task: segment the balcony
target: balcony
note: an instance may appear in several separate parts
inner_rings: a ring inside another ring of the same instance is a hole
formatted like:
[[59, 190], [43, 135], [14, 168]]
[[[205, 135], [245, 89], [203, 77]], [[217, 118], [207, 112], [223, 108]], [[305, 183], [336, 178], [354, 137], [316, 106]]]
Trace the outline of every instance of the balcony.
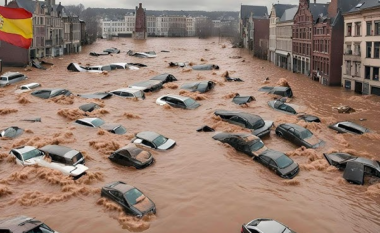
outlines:
[[359, 51], [345, 50], [344, 55], [344, 59], [346, 60], [357, 61], [361, 61], [361, 52]]

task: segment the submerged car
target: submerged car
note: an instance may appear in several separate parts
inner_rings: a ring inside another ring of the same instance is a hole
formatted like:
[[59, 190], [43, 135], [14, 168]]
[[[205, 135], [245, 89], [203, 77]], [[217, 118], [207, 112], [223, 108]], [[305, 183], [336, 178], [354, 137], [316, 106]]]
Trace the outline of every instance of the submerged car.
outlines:
[[222, 110], [218, 110], [214, 112], [215, 115], [220, 117], [224, 120], [228, 122], [233, 124], [238, 125], [244, 128], [251, 129], [253, 134], [259, 137], [263, 137], [270, 134], [271, 127], [273, 126], [273, 121], [264, 121], [260, 116], [248, 113], [243, 112], [231, 111]]
[[184, 96], [168, 94], [169, 95], [166, 95], [159, 97], [156, 101], [157, 104], [162, 105], [168, 104], [169, 105], [176, 108], [191, 109], [195, 109], [201, 105], [193, 99], [189, 97], [184, 97]]
[[287, 104], [280, 100], [272, 100], [274, 101], [269, 101], [268, 104], [270, 107], [276, 110], [280, 111], [284, 113], [291, 114], [297, 114], [296, 110], [294, 110], [294, 108], [288, 104]]
[[260, 87], [259, 91], [277, 95], [281, 96], [286, 97], [292, 98], [293, 97], [293, 93], [291, 88], [289, 87], [275, 86], [277, 87], [269, 87], [265, 86], [261, 88]]
[[351, 155], [347, 153], [337, 152], [339, 153], [323, 154], [329, 164], [336, 167], [340, 170], [344, 170], [344, 174], [343, 176], [348, 182], [356, 184], [363, 185], [364, 183], [364, 176], [367, 175], [376, 177], [380, 177], [380, 162], [372, 160], [366, 158], [358, 157]]
[[24, 146], [13, 149], [8, 153], [16, 159], [16, 163], [23, 166], [36, 165], [53, 169], [59, 171], [65, 175], [71, 176], [75, 178], [78, 178], [84, 174], [88, 169], [88, 167], [84, 166], [84, 160], [78, 159], [77, 154], [73, 153], [73, 155], [69, 153], [65, 156], [66, 152], [63, 157], [52, 151], [51, 156], [47, 148], [40, 148], [45, 149], [47, 153], [43, 152], [43, 151], [31, 146]]
[[120, 52], [120, 50], [114, 47], [111, 48], [103, 50], [103, 52], [110, 54], [111, 53], [119, 54]]
[[142, 52], [133, 52], [132, 50], [128, 50], [130, 51], [127, 51], [127, 53], [129, 56], [133, 56], [143, 58], [153, 58], [157, 57], [156, 53], [154, 51]]
[[283, 224], [272, 219], [255, 219], [248, 223], [242, 225], [241, 233], [297, 233], [292, 230]]
[[119, 124], [110, 123], [106, 124], [102, 119], [98, 118], [83, 118], [75, 121], [76, 124], [83, 125], [89, 127], [97, 128], [98, 127], [103, 129], [114, 134], [119, 134], [119, 135], [127, 133], [126, 132], [126, 128]]
[[136, 98], [145, 99], [145, 95], [144, 92], [138, 89], [130, 88], [119, 88], [121, 89], [114, 90], [110, 92], [111, 94], [125, 98]]
[[251, 134], [237, 133], [238, 134], [224, 133], [219, 133], [213, 136], [213, 140], [217, 140], [228, 144], [237, 150], [246, 154], [251, 157], [256, 156], [257, 156], [268, 149], [261, 140], [260, 138]]
[[194, 92], [204, 93], [209, 91], [214, 88], [215, 84], [213, 81], [201, 81], [203, 82], [198, 82], [188, 83], [181, 86], [181, 89], [184, 89], [189, 91]]
[[23, 74], [18, 72], [6, 72], [0, 76], [0, 87], [8, 86], [8, 85], [24, 80], [28, 78]]
[[73, 94], [68, 90], [66, 89], [56, 88], [54, 89], [40, 89], [35, 91], [31, 93], [33, 96], [38, 97], [43, 99], [47, 99], [55, 97], [62, 95], [65, 96], [69, 96]]
[[302, 114], [298, 116], [298, 118], [304, 120], [306, 122], [313, 122], [320, 123], [321, 121], [317, 116], [306, 114]]
[[311, 131], [303, 127], [296, 124], [286, 123], [285, 124], [281, 124], [277, 127], [275, 131], [278, 136], [285, 139], [290, 141], [299, 146], [304, 146], [307, 148], [316, 148], [322, 145], [323, 141], [315, 137]]
[[338, 133], [346, 133], [359, 134], [359, 135], [370, 132], [370, 130], [364, 127], [354, 123], [352, 122], [345, 121], [341, 122], [338, 122], [334, 124], [327, 126], [330, 128], [334, 130], [338, 131]]
[[211, 70], [215, 69], [218, 70], [219, 68], [219, 66], [214, 64], [205, 64], [203, 65], [196, 65], [192, 66], [192, 69], [195, 70]]
[[105, 71], [111, 71], [112, 69], [110, 65], [106, 65], [90, 66], [82, 66], [77, 63], [70, 63], [66, 69], [75, 72], [86, 72], [97, 73], [101, 73]]
[[68, 165], [72, 165], [74, 166], [78, 164], [85, 164], [85, 159], [82, 154], [82, 153], [76, 150], [72, 149], [71, 148], [59, 145], [47, 145], [38, 149], [45, 153], [44, 154], [49, 156], [52, 160], [53, 161], [59, 162]]
[[109, 199], [115, 202], [122, 207], [125, 212], [127, 213], [141, 218], [145, 215], [150, 213], [155, 214], [156, 210], [155, 204], [138, 189], [121, 181], [116, 182], [112, 183], [105, 186], [101, 189], [101, 196]]
[[132, 166], [136, 168], [137, 169], [141, 169], [146, 167], [150, 165], [154, 162], [154, 159], [150, 152], [141, 149], [135, 146], [133, 145], [135, 144], [131, 144], [119, 149], [114, 152], [108, 157], [111, 161], [124, 166]]
[[21, 84], [20, 89], [24, 91], [28, 91], [39, 87], [42, 86], [38, 83], [30, 83], [28, 84], [22, 85]]
[[36, 232], [41, 233], [59, 233], [48, 226], [42, 222], [34, 218], [32, 218], [25, 216], [17, 216], [15, 217], [6, 218], [4, 219], [0, 219], [0, 232], [5, 233], [25, 233], [32, 233]]
[[299, 171], [299, 167], [297, 163], [293, 161], [293, 160], [283, 153], [275, 150], [268, 149], [262, 153], [258, 156], [253, 157], [253, 159], [257, 161], [272, 170], [278, 175], [283, 178], [290, 179], [294, 178], [298, 173]]
[[89, 103], [87, 104], [86, 104], [79, 106], [79, 110], [80, 109], [85, 112], [91, 112], [101, 107], [98, 104], [94, 103]]
[[111, 95], [113, 94], [106, 92], [98, 92], [94, 93], [80, 94], [77, 95], [83, 98], [90, 99], [107, 99], [113, 96]]
[[144, 81], [133, 84], [130, 86], [128, 87], [135, 89], [141, 90], [145, 92], [155, 92], [161, 90], [163, 86], [162, 82], [158, 80], [146, 80], [148, 81]]
[[9, 138], [15, 138], [22, 134], [24, 131], [24, 130], [16, 126], [12, 126], [0, 131], [0, 137]]
[[236, 104], [241, 105], [249, 103], [256, 100], [253, 96], [241, 96], [238, 94], [236, 94], [234, 98], [231, 100]]
[[165, 73], [163, 74], [161, 74], [151, 78], [150, 80], [158, 80], [162, 82], [164, 84], [169, 82], [173, 82], [178, 80], [171, 74]]
[[174, 147], [176, 143], [174, 140], [164, 137], [164, 136], [154, 132], [150, 131], [145, 131], [139, 133], [134, 136], [136, 137], [130, 141], [135, 144], [145, 146], [154, 149], [165, 150], [170, 149]]

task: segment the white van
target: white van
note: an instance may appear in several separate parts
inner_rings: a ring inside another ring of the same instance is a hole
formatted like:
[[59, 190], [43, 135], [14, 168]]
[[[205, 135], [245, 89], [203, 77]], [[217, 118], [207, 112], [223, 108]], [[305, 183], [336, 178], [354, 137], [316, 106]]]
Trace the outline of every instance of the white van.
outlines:
[[3, 87], [11, 84], [14, 83], [27, 79], [27, 78], [24, 74], [17, 72], [8, 72], [2, 75], [1, 74], [0, 81], [0, 87]]

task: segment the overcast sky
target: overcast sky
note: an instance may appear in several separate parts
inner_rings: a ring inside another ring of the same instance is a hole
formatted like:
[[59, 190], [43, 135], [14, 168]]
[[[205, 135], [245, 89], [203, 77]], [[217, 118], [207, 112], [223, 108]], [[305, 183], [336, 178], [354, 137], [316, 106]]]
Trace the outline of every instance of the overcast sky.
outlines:
[[[129, 0], [56, 0], [56, 3], [62, 2], [62, 5], [76, 5], [82, 3], [86, 8], [90, 7], [95, 8], [119, 8], [134, 9], [134, 7], [138, 5], [139, 2], [143, 3], [143, 7], [149, 10], [189, 10], [212, 11], [240, 11], [240, 4], [247, 5], [265, 5], [268, 7], [268, 11], [270, 11], [272, 3], [291, 4], [298, 4], [300, 0], [242, 0], [238, 1], [234, 0], [167, 0], [139, 0], [135, 1]], [[317, 0], [317, 3], [325, 3], [332, 0]], [[4, 5], [5, 0], [0, 0], [0, 5]]]

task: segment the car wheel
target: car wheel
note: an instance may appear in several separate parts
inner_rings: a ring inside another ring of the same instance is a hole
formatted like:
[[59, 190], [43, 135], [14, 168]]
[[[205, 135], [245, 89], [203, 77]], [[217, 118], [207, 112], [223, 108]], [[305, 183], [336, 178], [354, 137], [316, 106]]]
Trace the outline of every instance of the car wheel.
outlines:
[[278, 131], [276, 131], [276, 135], [280, 137], [281, 139], [283, 137], [283, 133]]

